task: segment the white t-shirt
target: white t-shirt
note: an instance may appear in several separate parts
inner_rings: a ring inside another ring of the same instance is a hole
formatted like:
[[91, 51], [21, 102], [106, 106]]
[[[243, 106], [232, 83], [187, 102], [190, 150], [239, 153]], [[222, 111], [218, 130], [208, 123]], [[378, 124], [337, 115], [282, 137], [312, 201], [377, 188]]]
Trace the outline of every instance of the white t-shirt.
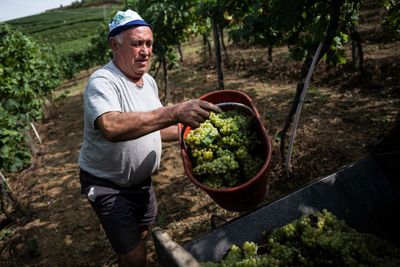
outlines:
[[144, 112], [153, 110], [162, 107], [161, 103], [158, 96], [158, 88], [155, 81], [147, 72], [143, 77], [144, 85], [140, 88], [130, 81], [111, 61], [92, 74], [84, 93], [84, 133], [83, 144], [81, 148], [78, 161], [81, 168], [94, 176], [110, 180], [121, 186], [126, 186], [139, 183], [146, 178], [150, 177], [153, 172], [159, 168], [161, 153], [161, 138], [159, 130], [154, 132], [133, 140], [121, 142], [111, 142], [106, 140], [100, 129], [95, 129], [94, 124], [96, 118], [105, 113], [111, 111], [124, 112]]

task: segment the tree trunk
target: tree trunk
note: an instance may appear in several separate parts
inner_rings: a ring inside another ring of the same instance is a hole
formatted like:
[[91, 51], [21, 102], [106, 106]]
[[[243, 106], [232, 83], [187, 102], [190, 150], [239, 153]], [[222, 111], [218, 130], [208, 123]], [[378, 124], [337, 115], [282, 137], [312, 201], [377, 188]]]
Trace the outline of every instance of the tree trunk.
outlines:
[[158, 74], [162, 64], [162, 60], [160, 58], [158, 61], [158, 68], [157, 66], [156, 71], [154, 75], [153, 76], [155, 80]]
[[168, 87], [168, 75], [167, 64], [165, 56], [162, 57], [162, 62], [164, 77], [164, 94], [165, 98], [164, 100], [164, 104], [167, 104], [170, 98]]
[[354, 70], [363, 72], [364, 68], [364, 62], [362, 46], [361, 41], [361, 37], [358, 31], [357, 26], [352, 26], [350, 35], [352, 42], [352, 62]]
[[211, 46], [210, 42], [207, 36], [207, 33], [203, 33], [203, 41], [204, 57], [205, 61], [208, 60], [212, 59], [212, 55]]
[[224, 89], [224, 81], [222, 67], [221, 51], [220, 36], [219, 26], [216, 19], [214, 18], [213, 17], [212, 23], [214, 39], [214, 45], [216, 61], [216, 67], [218, 82], [218, 89]]
[[268, 61], [271, 62], [273, 61], [272, 55], [272, 51], [273, 49], [272, 45], [269, 45], [268, 48]]
[[223, 50], [225, 58], [225, 62], [228, 63], [229, 61], [229, 59], [226, 47], [224, 40], [223, 28], [221, 25], [220, 30], [220, 37]]
[[[283, 166], [285, 162], [285, 143], [288, 131], [291, 125], [298, 106], [301, 94], [304, 87], [304, 83], [309, 69], [312, 63], [312, 55], [314, 55], [316, 50], [319, 44], [317, 43], [308, 51], [307, 56], [302, 66], [301, 71], [300, 78], [297, 84], [296, 91], [292, 105], [290, 109], [284, 125], [282, 129], [279, 133], [280, 139], [280, 150], [282, 162]], [[333, 1], [331, 4], [331, 19], [329, 23], [327, 28], [326, 37], [319, 56], [316, 62], [317, 65], [323, 55], [327, 52], [336, 34], [337, 30], [339, 26], [340, 10], [343, 0], [338, 1]]]
[[180, 62], [183, 62], [183, 54], [181, 46], [181, 43], [179, 42], [178, 41], [177, 48], [180, 58]]

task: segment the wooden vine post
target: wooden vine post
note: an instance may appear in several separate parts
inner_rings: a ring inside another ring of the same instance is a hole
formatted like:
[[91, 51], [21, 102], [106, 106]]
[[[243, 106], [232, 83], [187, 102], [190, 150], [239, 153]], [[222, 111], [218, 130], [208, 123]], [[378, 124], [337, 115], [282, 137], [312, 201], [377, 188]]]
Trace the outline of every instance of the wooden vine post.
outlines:
[[17, 213], [19, 217], [23, 217], [23, 216], [27, 215], [27, 211], [19, 201], [18, 199], [9, 185], [5, 177], [1, 171], [0, 172], [0, 191], [1, 203], [1, 207], [6, 216], [6, 217], [10, 218], [9, 214], [7, 214], [6, 207], [4, 207], [4, 203], [3, 199], [8, 198], [12, 203], [13, 207]]
[[[316, 65], [320, 60], [324, 54], [328, 51], [331, 45], [339, 27], [341, 11], [341, 8], [343, 4], [343, 0], [339, 0], [331, 2], [331, 18], [327, 26], [326, 35], [321, 47], [319, 48], [320, 44], [315, 44], [314, 48], [311, 48], [302, 66], [301, 71], [299, 82], [297, 83], [295, 95], [290, 109], [283, 128], [279, 132], [279, 136], [281, 137], [280, 144], [280, 150], [282, 161], [285, 171], [290, 172], [291, 166], [286, 165], [290, 163], [290, 158], [285, 156], [285, 152], [287, 133], [289, 129], [292, 125], [295, 115], [301, 110], [301, 105], [299, 109], [300, 101], [302, 95], [304, 96], [303, 90], [306, 88], [305, 83], [310, 70], [312, 65]], [[319, 56], [316, 58], [312, 57], [316, 54]], [[315, 53], [310, 52], [315, 50]], [[293, 146], [293, 139], [292, 141], [291, 141]]]

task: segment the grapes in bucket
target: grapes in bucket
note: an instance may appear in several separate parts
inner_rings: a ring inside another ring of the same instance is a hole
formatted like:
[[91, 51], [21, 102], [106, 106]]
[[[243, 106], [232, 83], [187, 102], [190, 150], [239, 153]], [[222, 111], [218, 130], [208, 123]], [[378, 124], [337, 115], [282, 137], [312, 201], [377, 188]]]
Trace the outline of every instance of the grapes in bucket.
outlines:
[[258, 133], [256, 121], [252, 115], [240, 108], [236, 108], [216, 113], [211, 112], [210, 117], [197, 128], [190, 131], [187, 135], [184, 140], [189, 152], [190, 158], [193, 164], [193, 174], [201, 179], [202, 183], [213, 188], [224, 188], [237, 186], [245, 182], [254, 176], [264, 163], [264, 159], [256, 149], [261, 143]]
[[186, 174], [190, 181], [203, 190], [222, 208], [232, 211], [247, 211], [254, 208], [263, 200], [267, 190], [267, 182], [272, 154], [271, 143], [257, 110], [250, 97], [241, 91], [235, 90], [218, 90], [203, 95], [200, 99], [210, 102], [221, 107], [222, 113], [212, 113], [208, 119], [200, 127], [193, 129], [187, 126], [181, 125], [179, 138], [184, 169]]

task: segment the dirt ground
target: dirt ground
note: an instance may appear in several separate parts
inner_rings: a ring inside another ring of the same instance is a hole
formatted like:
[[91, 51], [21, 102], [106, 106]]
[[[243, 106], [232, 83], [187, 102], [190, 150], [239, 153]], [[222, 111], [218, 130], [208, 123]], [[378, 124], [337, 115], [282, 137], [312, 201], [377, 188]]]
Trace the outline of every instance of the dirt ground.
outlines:
[[[390, 129], [400, 108], [400, 60], [400, 42], [387, 40], [375, 22], [365, 19], [359, 31], [362, 35], [367, 77], [351, 71], [349, 65], [329, 69], [321, 62], [315, 74], [302, 111], [292, 159], [293, 169], [291, 175], [285, 175], [280, 165], [279, 142], [275, 137], [285, 120], [293, 97], [301, 62], [288, 61], [286, 47], [276, 48], [273, 53], [274, 59], [273, 63], [266, 61], [266, 49], [254, 47], [245, 49], [230, 47], [228, 51], [229, 60], [226, 64], [225, 79], [226, 89], [239, 89], [251, 96], [262, 118], [273, 145], [273, 153], [267, 193], [262, 205], [272, 202], [305, 185], [329, 174], [364, 157], [382, 135]], [[43, 143], [35, 142], [36, 153], [31, 167], [15, 174], [6, 174], [11, 188], [22, 204], [28, 211], [28, 215], [6, 226], [10, 233], [0, 240], [0, 266], [116, 266], [114, 255], [96, 218], [87, 201], [80, 193], [77, 158], [82, 141], [82, 94], [87, 78], [86, 71], [76, 85], [67, 82], [57, 93], [59, 99], [48, 107], [48, 117], [42, 122], [35, 123]], [[227, 211], [217, 206], [207, 195], [188, 180], [183, 169], [178, 142], [164, 144], [160, 171], [153, 178], [159, 206], [159, 213], [156, 225], [166, 231], [173, 240], [181, 244], [197, 238], [212, 230], [211, 216], [216, 215], [227, 221], [243, 214]], [[192, 98], [216, 89], [216, 79], [214, 70], [200, 61], [198, 52], [187, 52], [180, 69], [170, 72], [171, 104]], [[152, 245], [149, 249], [149, 266], [157, 266], [157, 258]], [[381, 16], [378, 11], [369, 16]]]

